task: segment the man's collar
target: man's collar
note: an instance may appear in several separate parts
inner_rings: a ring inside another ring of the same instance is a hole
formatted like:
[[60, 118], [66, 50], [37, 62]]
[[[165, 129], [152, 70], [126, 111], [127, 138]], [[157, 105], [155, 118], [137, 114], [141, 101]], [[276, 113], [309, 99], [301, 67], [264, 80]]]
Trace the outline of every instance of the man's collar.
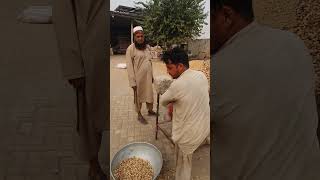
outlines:
[[221, 50], [230, 44], [236, 39], [240, 36], [243, 36], [241, 35], [245, 34], [253, 28], [257, 26], [258, 25], [256, 21], [254, 21], [252, 22], [236, 33], [225, 43], [224, 44], [219, 51]]
[[185, 74], [187, 74], [185, 73], [190, 71], [190, 68], [186, 69], [177, 79], [178, 79], [184, 75]]

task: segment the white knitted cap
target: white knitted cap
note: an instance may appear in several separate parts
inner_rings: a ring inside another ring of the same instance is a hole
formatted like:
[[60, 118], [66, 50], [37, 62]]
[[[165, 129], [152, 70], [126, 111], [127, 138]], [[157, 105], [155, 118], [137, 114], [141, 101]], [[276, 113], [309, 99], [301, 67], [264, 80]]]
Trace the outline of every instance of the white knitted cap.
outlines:
[[141, 26], [137, 26], [133, 28], [133, 33], [134, 33], [138, 31], [143, 31], [143, 28]]

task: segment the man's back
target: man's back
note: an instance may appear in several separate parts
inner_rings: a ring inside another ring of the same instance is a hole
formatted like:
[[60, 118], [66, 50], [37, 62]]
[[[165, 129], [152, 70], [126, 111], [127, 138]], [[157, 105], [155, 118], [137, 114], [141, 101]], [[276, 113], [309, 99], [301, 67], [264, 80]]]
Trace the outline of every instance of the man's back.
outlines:
[[260, 26], [255, 23], [252, 23], [228, 41], [221, 51], [215, 55], [213, 65], [216, 70], [213, 75], [215, 83], [212, 87], [215, 93], [213, 100], [215, 110], [213, 114], [214, 128], [213, 154], [214, 158], [213, 165], [214, 170], [213, 175], [216, 180], [234, 180], [238, 179], [259, 180], [315, 179], [319, 177], [315, 168], [320, 166], [320, 153], [316, 135], [317, 121], [317, 113], [314, 92], [312, 61], [303, 44], [297, 37], [290, 33]]

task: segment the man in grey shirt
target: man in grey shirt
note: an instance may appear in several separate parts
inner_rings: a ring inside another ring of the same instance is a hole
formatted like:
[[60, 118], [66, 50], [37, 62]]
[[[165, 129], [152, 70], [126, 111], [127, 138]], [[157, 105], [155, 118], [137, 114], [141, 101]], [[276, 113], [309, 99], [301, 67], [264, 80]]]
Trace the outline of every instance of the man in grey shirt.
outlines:
[[74, 131], [72, 132], [74, 136], [74, 149], [79, 159], [86, 161], [89, 165], [88, 177], [90, 180], [103, 179], [107, 179], [107, 175], [104, 174], [98, 158], [99, 151], [101, 147], [102, 137], [103, 133], [109, 129], [108, 123], [109, 113], [109, 88], [106, 87], [109, 84], [107, 56], [107, 23], [106, 10], [107, 5], [105, 0], [55, 0], [53, 3], [53, 16], [54, 28], [56, 35], [61, 64], [62, 74], [65, 80], [73, 87], [76, 98], [74, 99], [77, 112], [76, 121], [74, 121]]
[[211, 95], [213, 112], [213, 131], [212, 154], [213, 158], [211, 166], [213, 179], [218, 180], [312, 180], [320, 179], [320, 153], [317, 132], [318, 121], [314, 89], [314, 74], [311, 57], [303, 42], [294, 34], [260, 25], [254, 21], [252, 0], [218, 0], [214, 2], [213, 17], [213, 50], [214, 54], [212, 63], [213, 91]]

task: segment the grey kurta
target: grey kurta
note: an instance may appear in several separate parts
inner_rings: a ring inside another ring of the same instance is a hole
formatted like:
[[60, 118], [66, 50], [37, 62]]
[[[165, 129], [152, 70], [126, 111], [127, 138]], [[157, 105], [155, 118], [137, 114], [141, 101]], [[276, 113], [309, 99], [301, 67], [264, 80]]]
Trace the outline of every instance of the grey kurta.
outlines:
[[319, 146], [316, 135], [317, 121], [317, 112], [314, 91], [314, 85], [312, 61], [302, 41], [292, 33], [282, 31], [262, 26], [254, 22], [232, 37], [213, 58], [213, 72], [214, 82], [212, 86], [215, 93], [212, 98], [214, 106], [213, 117], [214, 124], [213, 129], [214, 138], [212, 144], [213, 162], [212, 166], [213, 170], [212, 174], [215, 180], [305, 180], [311, 180], [320, 179], [320, 155]]
[[133, 43], [127, 48], [126, 55], [126, 59], [128, 75], [129, 83], [130, 87], [138, 86], [137, 87], [137, 102], [140, 103], [153, 103], [153, 95], [154, 97], [152, 84], [153, 80], [153, 75], [152, 64], [151, 59], [150, 46], [147, 46], [146, 50], [142, 51], [143, 50], [138, 50]]
[[107, 128], [107, 119], [109, 110], [107, 106], [109, 95], [107, 87], [108, 80], [106, 54], [107, 46], [106, 42], [107, 38], [106, 11], [106, 0], [81, 0], [77, 1], [71, 0], [54, 0], [53, 13], [53, 20], [60, 52], [63, 76], [67, 79], [71, 79], [85, 77], [85, 88], [76, 90], [78, 93], [78, 105], [79, 113], [78, 130], [80, 150], [82, 153], [81, 157], [87, 160], [95, 156], [99, 149], [99, 139], [97, 135]]

